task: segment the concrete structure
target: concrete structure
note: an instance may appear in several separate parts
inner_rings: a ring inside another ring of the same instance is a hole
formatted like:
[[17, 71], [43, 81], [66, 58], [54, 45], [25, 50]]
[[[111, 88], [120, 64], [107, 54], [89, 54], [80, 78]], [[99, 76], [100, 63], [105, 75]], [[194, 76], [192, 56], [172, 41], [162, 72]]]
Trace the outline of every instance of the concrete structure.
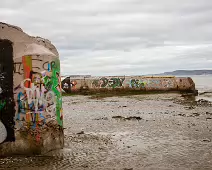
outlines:
[[48, 40], [38, 37], [32, 37], [23, 32], [20, 28], [4, 23], [0, 23], [0, 155], [21, 154], [41, 154], [49, 151], [53, 149], [62, 148], [64, 144], [62, 106], [61, 86], [60, 75], [60, 66], [59, 55], [55, 47]]
[[188, 77], [187, 78], [183, 78], [170, 76], [154, 77], [140, 76], [124, 76], [114, 77], [110, 76], [108, 77], [99, 77], [83, 78], [73, 79], [69, 77], [66, 77], [62, 82], [62, 87], [64, 91], [68, 93], [71, 92], [78, 92], [81, 90], [86, 89], [90, 91], [101, 91], [117, 89], [128, 90], [152, 91], [180, 91], [195, 92], [195, 85], [192, 79]]

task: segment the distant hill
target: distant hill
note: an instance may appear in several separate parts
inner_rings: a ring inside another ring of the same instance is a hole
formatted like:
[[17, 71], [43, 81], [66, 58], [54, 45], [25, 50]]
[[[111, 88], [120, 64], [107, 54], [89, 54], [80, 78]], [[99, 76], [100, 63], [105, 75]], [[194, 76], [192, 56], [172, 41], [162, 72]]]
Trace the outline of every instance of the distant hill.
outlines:
[[171, 75], [175, 76], [180, 75], [207, 75], [212, 74], [212, 70], [177, 70], [170, 72], [166, 72], [159, 74], [156, 75]]

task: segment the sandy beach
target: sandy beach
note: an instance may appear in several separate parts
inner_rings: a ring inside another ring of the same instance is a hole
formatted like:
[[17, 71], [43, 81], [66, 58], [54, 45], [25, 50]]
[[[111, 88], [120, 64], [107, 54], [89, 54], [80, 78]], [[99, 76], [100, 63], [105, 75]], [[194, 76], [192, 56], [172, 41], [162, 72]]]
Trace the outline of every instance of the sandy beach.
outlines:
[[44, 156], [32, 157], [18, 157], [1, 159], [0, 164], [0, 168], [7, 169], [13, 169], [17, 168], [26, 169], [61, 169], [88, 169], [97, 170], [101, 169], [128, 170], [153, 169], [177, 169], [181, 170], [188, 169], [212, 169], [212, 155], [211, 151], [212, 143], [212, 137], [211, 133], [212, 127], [212, 118], [211, 103], [203, 100], [196, 101], [183, 97], [179, 94], [174, 94], [171, 93], [167, 94], [140, 95], [119, 97], [97, 98], [89, 96], [71, 96], [63, 97], [65, 137], [65, 149], [51, 152]]
[[140, 95], [120, 97], [114, 97], [99, 99], [92, 99], [88, 96], [84, 96], [64, 97], [63, 102], [65, 118], [65, 148], [62, 152], [63, 157], [69, 160], [68, 168], [79, 169], [182, 169], [212, 169], [212, 155], [211, 151], [212, 143], [212, 137], [211, 133], [212, 127], [212, 117], [211, 104], [206, 101], [200, 100], [196, 102], [192, 100], [183, 98], [180, 94], [155, 94], [153, 95]]

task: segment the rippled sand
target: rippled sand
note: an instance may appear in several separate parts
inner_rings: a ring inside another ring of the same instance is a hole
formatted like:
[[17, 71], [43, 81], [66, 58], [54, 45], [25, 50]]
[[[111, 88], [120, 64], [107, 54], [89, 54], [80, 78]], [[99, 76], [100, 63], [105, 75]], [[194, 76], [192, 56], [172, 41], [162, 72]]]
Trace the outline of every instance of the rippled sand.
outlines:
[[68, 169], [113, 169], [117, 170], [138, 169], [177, 169], [181, 170], [186, 169], [212, 169], [212, 131], [212, 106], [206, 102], [198, 103], [186, 101], [178, 94], [155, 94], [153, 95], [141, 95], [121, 97], [113, 97], [101, 99], [92, 99], [88, 96], [63, 97], [65, 135], [65, 149], [58, 151], [54, 151], [44, 156], [30, 157], [13, 157], [0, 159], [0, 169]]

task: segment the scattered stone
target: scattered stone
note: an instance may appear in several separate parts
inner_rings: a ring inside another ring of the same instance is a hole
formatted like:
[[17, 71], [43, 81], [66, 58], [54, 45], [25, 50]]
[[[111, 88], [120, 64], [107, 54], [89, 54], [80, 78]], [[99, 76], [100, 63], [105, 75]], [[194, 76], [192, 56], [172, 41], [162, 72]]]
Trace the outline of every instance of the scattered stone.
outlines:
[[207, 100], [201, 99], [200, 99], [195, 103], [199, 106], [210, 106], [211, 104], [211, 102]]
[[212, 119], [211, 117], [207, 117], [206, 120], [211, 119]]
[[142, 118], [138, 116], [133, 116], [125, 118], [125, 120], [141, 120]]
[[185, 117], [187, 115], [183, 114], [181, 114], [181, 113], [177, 115]]
[[204, 139], [201, 141], [206, 142], [211, 142], [211, 140], [209, 139]]
[[81, 134], [85, 134], [84, 131], [83, 131], [76, 133], [80, 135]]
[[112, 116], [112, 118], [117, 119], [126, 119], [124, 117], [120, 116]]
[[118, 106], [118, 108], [123, 107], [128, 107], [124, 105], [125, 106]]
[[191, 113], [195, 116], [200, 116], [200, 114], [198, 113]]
[[212, 115], [212, 113], [208, 112], [205, 113], [208, 115]]
[[108, 120], [108, 118], [106, 117], [102, 117], [100, 118], [96, 118], [93, 120]]
[[185, 107], [186, 110], [196, 109], [192, 106], [188, 106], [190, 107]]
[[83, 168], [88, 168], [88, 165], [82, 165]]
[[129, 120], [141, 120], [142, 118], [138, 116], [122, 117], [124, 116], [113, 116], [112, 118], [116, 119]]

